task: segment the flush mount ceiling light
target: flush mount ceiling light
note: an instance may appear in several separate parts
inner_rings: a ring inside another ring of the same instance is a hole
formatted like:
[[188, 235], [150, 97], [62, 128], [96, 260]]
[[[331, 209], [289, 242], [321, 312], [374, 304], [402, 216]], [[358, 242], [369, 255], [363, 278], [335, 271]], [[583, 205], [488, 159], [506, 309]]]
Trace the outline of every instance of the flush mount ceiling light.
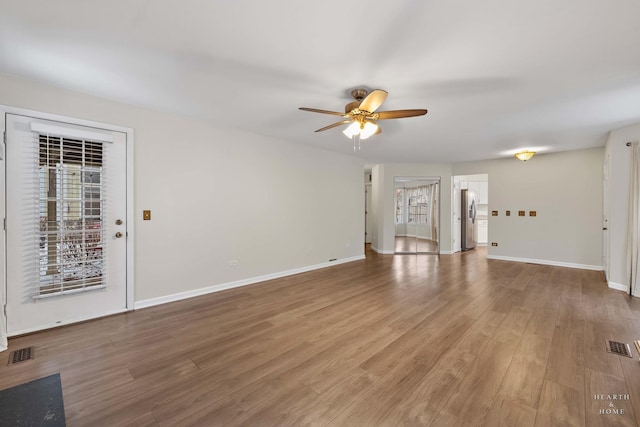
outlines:
[[525, 150], [514, 154], [515, 157], [520, 160], [525, 162], [533, 157], [536, 153], [537, 152]]
[[323, 110], [312, 108], [300, 107], [299, 110], [340, 116], [345, 119], [317, 130], [319, 132], [334, 128], [346, 124], [350, 124], [343, 132], [344, 135], [353, 140], [355, 152], [357, 144], [360, 149], [360, 140], [366, 139], [373, 135], [381, 133], [381, 127], [375, 122], [378, 120], [393, 119], [419, 116], [427, 114], [427, 109], [394, 110], [388, 111], [375, 112], [378, 107], [383, 103], [387, 96], [387, 92], [379, 89], [374, 90], [369, 94], [367, 90], [360, 88], [351, 90], [351, 94], [355, 100], [349, 103], [345, 106], [345, 113]]

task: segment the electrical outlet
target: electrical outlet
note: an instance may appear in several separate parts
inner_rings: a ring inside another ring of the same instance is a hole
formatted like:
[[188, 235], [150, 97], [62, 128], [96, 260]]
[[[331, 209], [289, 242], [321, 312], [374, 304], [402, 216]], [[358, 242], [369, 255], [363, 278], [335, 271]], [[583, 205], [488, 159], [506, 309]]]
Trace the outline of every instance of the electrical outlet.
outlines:
[[151, 211], [149, 210], [143, 210], [143, 220], [148, 221], [146, 220], [151, 220]]
[[234, 266], [238, 266], [239, 262], [238, 260], [230, 260], [229, 262], [229, 266], [234, 267]]
[[497, 242], [493, 242], [492, 241], [491, 246], [496, 247], [498, 246], [498, 243]]

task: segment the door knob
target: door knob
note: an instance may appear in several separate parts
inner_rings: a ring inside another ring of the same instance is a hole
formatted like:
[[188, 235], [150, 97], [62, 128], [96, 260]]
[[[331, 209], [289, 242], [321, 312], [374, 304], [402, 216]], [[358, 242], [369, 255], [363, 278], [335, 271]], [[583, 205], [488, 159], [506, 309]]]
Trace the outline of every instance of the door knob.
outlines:
[[115, 235], [116, 238], [121, 238], [123, 236], [122, 232], [116, 232]]

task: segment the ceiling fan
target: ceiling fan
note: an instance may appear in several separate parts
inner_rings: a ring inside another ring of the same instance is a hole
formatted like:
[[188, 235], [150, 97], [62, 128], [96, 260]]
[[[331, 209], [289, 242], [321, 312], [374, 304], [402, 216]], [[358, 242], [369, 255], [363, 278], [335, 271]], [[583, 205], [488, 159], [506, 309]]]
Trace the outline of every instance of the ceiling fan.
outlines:
[[377, 88], [370, 93], [365, 89], [357, 88], [351, 91], [351, 94], [355, 100], [346, 105], [344, 113], [304, 107], [299, 107], [300, 110], [340, 116], [345, 119], [340, 121], [316, 130], [315, 132], [320, 132], [337, 127], [342, 125], [352, 123], [342, 132], [348, 137], [354, 139], [354, 151], [356, 144], [356, 140], [365, 139], [373, 135], [381, 133], [381, 128], [375, 121], [382, 120], [412, 117], [424, 115], [428, 112], [426, 109], [393, 110], [376, 112], [389, 94], [385, 91]]

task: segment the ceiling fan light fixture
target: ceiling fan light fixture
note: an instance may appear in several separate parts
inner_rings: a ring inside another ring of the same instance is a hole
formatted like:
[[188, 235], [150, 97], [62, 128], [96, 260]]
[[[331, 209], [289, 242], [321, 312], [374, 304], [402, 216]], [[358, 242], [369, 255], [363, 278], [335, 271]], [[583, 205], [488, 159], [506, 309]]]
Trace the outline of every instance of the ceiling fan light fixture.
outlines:
[[343, 134], [349, 138], [351, 139], [354, 135], [356, 135], [360, 134], [360, 124], [357, 122], [352, 122], [344, 131], [343, 129]]
[[316, 130], [315, 132], [321, 132], [344, 125], [349, 125], [342, 131], [345, 136], [353, 141], [354, 145], [354, 150], [359, 149], [361, 140], [366, 139], [370, 137], [381, 133], [381, 128], [375, 121], [383, 120], [404, 118], [422, 116], [427, 113], [427, 109], [392, 110], [376, 112], [389, 94], [385, 91], [380, 89], [376, 89], [370, 92], [362, 88], [357, 88], [351, 91], [351, 94], [355, 100], [346, 105], [344, 113], [334, 111], [305, 107], [299, 107], [300, 110], [343, 117], [342, 120]]
[[514, 154], [514, 156], [518, 159], [522, 161], [526, 161], [531, 159], [536, 153], [537, 152], [525, 150]]
[[377, 132], [379, 128], [377, 124], [370, 122], [366, 122], [362, 128], [360, 130], [360, 138], [362, 139], [366, 139], [373, 135]]

